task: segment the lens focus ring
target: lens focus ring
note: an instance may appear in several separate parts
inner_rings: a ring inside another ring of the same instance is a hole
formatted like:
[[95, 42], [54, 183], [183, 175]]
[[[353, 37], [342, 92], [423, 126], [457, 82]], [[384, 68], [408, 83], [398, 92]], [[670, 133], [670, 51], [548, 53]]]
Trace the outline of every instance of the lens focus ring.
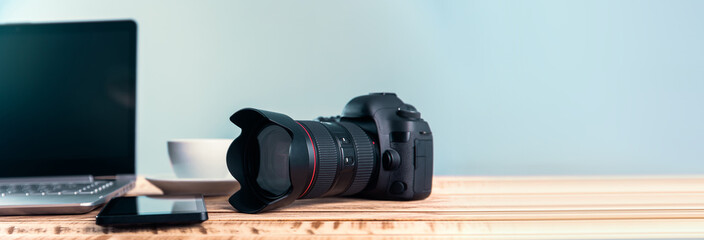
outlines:
[[355, 176], [351, 186], [341, 195], [352, 195], [361, 192], [367, 185], [371, 176], [374, 164], [373, 160], [374, 158], [373, 145], [370, 139], [361, 128], [354, 124], [345, 122], [338, 122], [348, 130], [352, 137], [355, 147], [357, 162], [357, 167]]
[[316, 169], [315, 178], [313, 185], [308, 193], [303, 196], [305, 198], [313, 198], [321, 196], [330, 189], [337, 174], [338, 166], [338, 149], [331, 135], [325, 127], [320, 122], [306, 121], [298, 121], [311, 131], [311, 136], [313, 136], [315, 142], [318, 165], [318, 169]]

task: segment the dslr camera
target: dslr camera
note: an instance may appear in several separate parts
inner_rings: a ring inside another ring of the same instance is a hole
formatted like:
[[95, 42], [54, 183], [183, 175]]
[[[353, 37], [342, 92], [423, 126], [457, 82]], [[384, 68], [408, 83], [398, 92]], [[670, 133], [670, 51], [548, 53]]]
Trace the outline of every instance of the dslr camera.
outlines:
[[287, 205], [298, 199], [338, 196], [347, 196], [372, 199], [403, 200], [417, 200], [426, 198], [431, 194], [433, 166], [433, 142], [429, 124], [421, 118], [421, 114], [411, 104], [406, 104], [393, 93], [374, 93], [353, 98], [344, 108], [341, 116], [320, 118], [316, 121], [297, 121], [283, 114], [250, 108], [240, 109], [229, 118], [243, 131], [232, 143], [227, 154], [228, 169], [241, 185], [241, 189], [229, 198], [229, 203], [240, 212], [255, 213], [266, 211]]

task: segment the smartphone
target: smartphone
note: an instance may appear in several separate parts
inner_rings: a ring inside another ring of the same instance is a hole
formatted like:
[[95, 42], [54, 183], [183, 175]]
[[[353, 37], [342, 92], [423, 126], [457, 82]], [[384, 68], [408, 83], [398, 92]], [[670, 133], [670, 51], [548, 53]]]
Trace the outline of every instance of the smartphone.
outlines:
[[96, 217], [96, 224], [103, 226], [126, 225], [145, 225], [168, 224], [179, 224], [200, 223], [208, 219], [207, 213], [202, 195], [190, 196], [149, 196], [121, 197], [115, 198], [109, 201]]

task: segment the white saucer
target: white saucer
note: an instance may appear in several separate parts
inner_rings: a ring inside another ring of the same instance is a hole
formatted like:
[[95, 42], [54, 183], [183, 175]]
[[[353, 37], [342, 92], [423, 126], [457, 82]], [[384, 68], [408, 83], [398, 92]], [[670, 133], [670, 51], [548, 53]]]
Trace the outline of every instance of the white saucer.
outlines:
[[227, 179], [220, 178], [218, 179], [184, 179], [172, 177], [146, 177], [146, 180], [162, 190], [166, 195], [195, 194], [202, 194], [205, 196], [213, 196], [230, 195], [240, 189], [240, 185], [235, 178]]

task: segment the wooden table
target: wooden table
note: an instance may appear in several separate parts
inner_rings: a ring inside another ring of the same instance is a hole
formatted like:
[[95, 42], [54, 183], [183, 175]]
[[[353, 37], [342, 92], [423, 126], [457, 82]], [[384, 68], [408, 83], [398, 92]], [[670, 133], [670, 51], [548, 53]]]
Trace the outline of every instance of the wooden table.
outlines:
[[[235, 212], [224, 196], [205, 199], [210, 220], [198, 225], [130, 228], [101, 227], [94, 224], [97, 211], [79, 215], [32, 216], [0, 216], [0, 239], [52, 238], [77, 239], [180, 239], [192, 237], [254, 239], [289, 239], [374, 238], [378, 239], [417, 238], [447, 239], [452, 238], [522, 239], [651, 238], [681, 238], [704, 237], [704, 176], [687, 176], [675, 177], [661, 176], [657, 177], [438, 177], [434, 178], [433, 193], [427, 200], [407, 202], [365, 200], [342, 198], [299, 200], [288, 207], [263, 214], [243, 214]], [[159, 190], [141, 178], [131, 195], [160, 194]]]

